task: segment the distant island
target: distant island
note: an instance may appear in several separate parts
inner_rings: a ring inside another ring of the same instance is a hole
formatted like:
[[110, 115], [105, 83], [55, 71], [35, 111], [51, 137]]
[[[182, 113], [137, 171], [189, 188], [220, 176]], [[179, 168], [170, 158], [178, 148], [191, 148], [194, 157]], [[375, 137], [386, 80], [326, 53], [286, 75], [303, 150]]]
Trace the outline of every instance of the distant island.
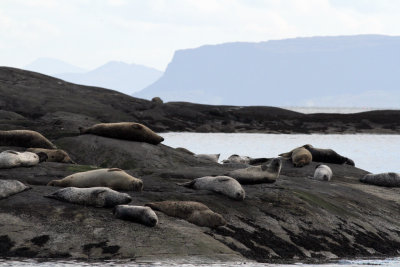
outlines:
[[183, 101], [207, 104], [228, 105], [300, 106], [335, 107], [351, 107], [400, 108], [400, 93], [398, 89], [400, 82], [400, 37], [377, 35], [358, 35], [356, 36], [319, 37], [298, 38], [254, 43], [228, 43], [217, 45], [207, 45], [197, 48], [176, 51], [172, 60], [161, 78], [143, 90], [134, 94], [134, 96], [147, 99], [158, 96], [167, 101]]

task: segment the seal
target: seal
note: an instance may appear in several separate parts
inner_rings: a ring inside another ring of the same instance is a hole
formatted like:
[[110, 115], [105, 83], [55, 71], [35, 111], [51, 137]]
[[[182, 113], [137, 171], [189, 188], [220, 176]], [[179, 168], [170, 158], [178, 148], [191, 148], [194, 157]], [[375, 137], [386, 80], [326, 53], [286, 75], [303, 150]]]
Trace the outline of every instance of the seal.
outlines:
[[6, 198], [10, 196], [24, 191], [29, 189], [31, 188], [16, 180], [0, 180], [0, 199]]
[[208, 227], [213, 228], [226, 225], [227, 222], [225, 220], [220, 214], [216, 213], [211, 210], [205, 205], [199, 202], [189, 201], [163, 201], [161, 202], [157, 202], [147, 203], [146, 205], [154, 210], [162, 212], [169, 216], [178, 218], [183, 219], [189, 222], [199, 226], [204, 226]]
[[75, 187], [68, 187], [59, 190], [49, 195], [44, 196], [50, 198], [71, 203], [89, 206], [102, 207], [113, 207], [117, 205], [126, 204], [131, 201], [131, 197], [127, 194], [118, 192], [106, 187], [77, 188]]
[[228, 159], [223, 160], [222, 163], [224, 164], [228, 164], [232, 163], [237, 164], [249, 164], [250, 162], [250, 157], [246, 156], [240, 156], [236, 154], [234, 154], [230, 156], [229, 155]]
[[332, 177], [333, 174], [331, 169], [329, 166], [321, 164], [318, 164], [315, 169], [313, 179], [323, 181], [330, 181]]
[[158, 221], [158, 218], [155, 212], [149, 207], [140, 206], [124, 205], [119, 205], [115, 207], [114, 206], [113, 213], [116, 218], [135, 222], [143, 224], [147, 226], [153, 227], [157, 225]]
[[17, 167], [28, 167], [37, 165], [38, 163], [43, 161], [47, 158], [46, 154], [42, 153], [36, 154], [37, 153], [27, 152], [20, 152], [11, 150], [7, 150], [0, 153], [0, 169], [10, 168]]
[[91, 187], [107, 187], [111, 188], [115, 190], [132, 191], [142, 191], [143, 186], [143, 182], [139, 179], [132, 176], [128, 174], [122, 170], [117, 168], [112, 168], [110, 169], [100, 169], [83, 172], [75, 173], [60, 180], [53, 180], [48, 183], [47, 186], [74, 187], [84, 188]]
[[35, 153], [39, 153], [41, 152], [46, 154], [47, 156], [47, 160], [45, 161], [52, 162], [71, 163], [76, 164], [70, 157], [66, 151], [59, 149], [53, 149], [35, 148], [28, 148], [27, 151]]
[[152, 102], [156, 104], [163, 104], [164, 103], [162, 99], [159, 97], [154, 97], [151, 99], [151, 103]]
[[346, 157], [342, 156], [333, 150], [331, 149], [327, 149], [315, 148], [311, 145], [309, 144], [302, 146], [307, 149], [312, 155], [312, 160], [316, 162], [328, 163], [341, 164], [347, 164], [352, 166], [356, 166], [355, 165], [354, 161]]
[[92, 134], [111, 138], [127, 140], [141, 142], [145, 142], [156, 145], [165, 140], [160, 136], [147, 127], [142, 124], [138, 123], [130, 122], [120, 122], [118, 123], [104, 123], [96, 124], [88, 128], [84, 129], [81, 126], [79, 129], [81, 134]]
[[215, 162], [219, 163], [218, 162], [220, 155], [221, 154], [195, 154], [194, 156], [197, 158], [209, 160]]
[[218, 176], [214, 177], [210, 176], [204, 176], [206, 177], [197, 178], [189, 182], [185, 183], [179, 183], [179, 185], [191, 188], [198, 190], [208, 190], [225, 195], [233, 199], [238, 200], [244, 200], [245, 196], [245, 192], [239, 182], [232, 178], [227, 176]]
[[298, 147], [289, 152], [280, 154], [279, 156], [281, 156], [284, 158], [291, 158], [291, 160], [294, 166], [297, 167], [302, 167], [311, 163], [312, 159], [312, 155], [308, 150], [303, 147]]
[[0, 129], [0, 146], [8, 146], [23, 147], [27, 148], [32, 147], [43, 148], [54, 149], [57, 147], [49, 141], [49, 140], [39, 133], [35, 131], [27, 130], [19, 130], [1, 131]]
[[360, 181], [364, 183], [380, 186], [391, 187], [400, 187], [400, 173], [388, 172], [387, 173], [373, 174], [368, 174], [361, 178]]
[[242, 164], [255, 165], [259, 165], [267, 162], [272, 159], [270, 158], [252, 158], [248, 156], [241, 156], [236, 154], [232, 154], [228, 159], [222, 161], [223, 164]]
[[281, 160], [278, 158], [272, 158], [267, 162], [259, 166], [253, 166], [228, 172], [227, 175], [237, 180], [241, 184], [251, 184], [270, 183], [274, 183], [279, 176], [281, 170], [282, 164]]

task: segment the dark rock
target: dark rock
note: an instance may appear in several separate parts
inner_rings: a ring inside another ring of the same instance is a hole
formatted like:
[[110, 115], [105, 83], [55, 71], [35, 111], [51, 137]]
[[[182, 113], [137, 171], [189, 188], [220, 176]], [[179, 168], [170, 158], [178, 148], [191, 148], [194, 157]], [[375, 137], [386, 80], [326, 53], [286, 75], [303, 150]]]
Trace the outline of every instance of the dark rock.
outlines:
[[3, 130], [20, 129], [30, 129], [40, 132], [50, 139], [56, 139], [61, 137], [78, 135], [78, 127], [84, 127], [100, 122], [115, 122], [128, 121], [142, 123], [159, 132], [177, 131], [220, 132], [249, 132], [272, 133], [381, 133], [398, 134], [400, 130], [400, 110], [387, 110], [373, 111], [351, 114], [304, 114], [274, 107], [253, 107], [217, 106], [196, 104], [183, 102], [172, 102], [161, 104], [128, 96], [115, 91], [94, 87], [84, 86], [73, 84], [40, 74], [13, 68], [0, 67], [0, 94], [2, 98], [0, 102], [0, 125]]
[[[53, 257], [64, 255], [63, 257], [100, 259], [132, 258], [151, 261], [187, 259], [194, 255], [212, 260], [255, 260], [263, 262], [317, 259], [323, 260], [340, 257], [383, 256], [397, 255], [400, 249], [399, 222], [400, 216], [398, 212], [400, 189], [378, 187], [364, 184], [358, 181], [367, 172], [348, 165], [328, 164], [334, 174], [331, 182], [322, 182], [309, 179], [317, 163], [313, 162], [302, 168], [294, 168], [289, 161], [283, 160], [281, 175], [274, 184], [244, 185], [246, 196], [244, 201], [238, 202], [206, 190], [194, 190], [176, 185], [177, 183], [208, 175], [220, 175], [232, 170], [249, 166], [244, 164], [230, 164], [224, 165], [201, 161], [183, 151], [178, 151], [163, 145], [152, 145], [87, 135], [60, 139], [57, 143], [67, 145], [71, 154], [80, 146], [87, 152], [77, 161], [88, 161], [94, 165], [96, 157], [115, 158], [114, 165], [127, 156], [136, 162], [135, 167], [126, 171], [144, 181], [144, 192], [128, 192], [135, 205], [167, 200], [197, 201], [205, 204], [212, 210], [222, 215], [227, 222], [227, 226], [214, 229], [198, 226], [157, 212], [159, 224], [152, 228], [115, 219], [110, 209], [87, 207], [53, 200], [42, 197], [55, 191], [53, 187], [41, 186], [52, 179], [61, 178], [76, 172], [96, 168], [88, 165], [76, 165], [46, 162], [30, 168], [17, 168], [0, 171], [0, 179], [18, 179], [23, 182], [37, 181], [30, 190], [0, 201], [0, 256]], [[146, 153], [153, 155], [146, 158]]]

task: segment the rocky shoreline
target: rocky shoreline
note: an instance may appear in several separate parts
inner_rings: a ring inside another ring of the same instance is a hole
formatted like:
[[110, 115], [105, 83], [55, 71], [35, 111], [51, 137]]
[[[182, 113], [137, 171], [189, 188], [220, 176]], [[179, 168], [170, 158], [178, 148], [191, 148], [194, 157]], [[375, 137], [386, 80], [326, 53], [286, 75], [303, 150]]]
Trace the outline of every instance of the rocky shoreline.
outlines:
[[350, 114], [305, 114], [274, 107], [263, 107], [215, 106], [181, 102], [175, 102], [163, 103], [159, 101], [154, 102], [125, 95], [118, 92], [101, 88], [73, 84], [45, 75], [13, 68], [0, 67], [0, 128], [4, 130], [19, 128], [35, 130], [40, 132], [49, 138], [56, 139], [65, 136], [76, 136], [79, 132], [78, 127], [86, 127], [101, 122], [115, 122], [128, 121], [139, 122], [149, 126], [157, 132], [230, 132], [283, 133], [288, 134], [292, 133], [349, 134], [357, 133], [384, 134], [400, 134], [400, 110], [388, 110], [372, 111]]
[[[400, 250], [399, 219], [400, 189], [379, 187], [363, 184], [359, 181], [366, 171], [347, 165], [328, 164], [335, 173], [331, 182], [322, 182], [309, 179], [317, 163], [313, 162], [302, 168], [295, 168], [290, 161], [284, 160], [280, 177], [274, 184], [243, 185], [247, 195], [244, 201], [238, 201], [204, 190], [193, 190], [176, 184], [207, 175], [220, 175], [247, 166], [242, 164], [219, 164], [197, 158], [186, 153], [161, 144], [157, 145], [120, 140], [90, 135], [63, 138], [56, 141], [57, 146], [67, 151], [78, 164], [68, 164], [45, 162], [29, 168], [0, 169], [0, 179], [15, 179], [29, 185], [33, 189], [0, 200], [0, 257], [11, 257], [87, 259], [119, 259], [130, 258], [139, 261], [160, 261], [167, 260], [184, 261], [196, 258], [211, 261], [257, 261], [261, 262], [324, 261], [342, 258], [393, 256], [398, 255]], [[50, 180], [62, 178], [73, 173], [98, 168], [97, 166], [123, 168], [130, 174], [143, 180], [144, 188], [143, 192], [128, 192], [132, 198], [131, 205], [143, 205], [149, 202], [168, 200], [189, 200], [203, 203], [226, 219], [228, 225], [214, 229], [198, 226], [158, 212], [159, 224], [154, 228], [114, 218], [111, 209], [89, 207], [57, 201], [43, 197], [57, 190], [46, 185]], [[3, 151], [9, 147], [0, 147]]]
[[[246, 261], [271, 262], [326, 261], [344, 258], [398, 256], [400, 252], [399, 188], [387, 188], [364, 184], [358, 180], [368, 172], [349, 165], [328, 164], [333, 171], [332, 182], [322, 182], [309, 179], [315, 170], [316, 162], [301, 168], [295, 168], [289, 160], [283, 160], [282, 172], [276, 182], [271, 184], [242, 185], [246, 192], [245, 201], [238, 201], [204, 190], [195, 190], [176, 185], [202, 176], [226, 174], [230, 171], [248, 166], [244, 164], [220, 164], [199, 158], [162, 144], [154, 145], [146, 143], [120, 140], [92, 135], [79, 135], [79, 127], [87, 127], [99, 122], [133, 121], [143, 123], [157, 132], [176, 131], [217, 132], [306, 133], [377, 133], [400, 134], [400, 111], [375, 111], [352, 114], [304, 114], [273, 107], [249, 107], [211, 106], [188, 103], [163, 103], [134, 98], [106, 89], [71, 84], [48, 76], [16, 69], [0, 67], [0, 130], [23, 129], [36, 130], [48, 137], [60, 148], [65, 150], [77, 164], [69, 164], [45, 162], [33, 167], [21, 167], [10, 169], [0, 169], [0, 179], [17, 180], [29, 185], [31, 189], [0, 200], [0, 257], [54, 258], [91, 260], [124, 259], [155, 262], [164, 261]], [[144, 181], [143, 192], [128, 192], [132, 199], [131, 205], [143, 205], [149, 202], [168, 200], [187, 200], [201, 202], [224, 217], [228, 225], [214, 229], [203, 227], [157, 212], [159, 224], [154, 228], [114, 218], [111, 209], [84, 206], [58, 201], [43, 197], [57, 190], [46, 185], [49, 181], [62, 178], [71, 174], [98, 168], [120, 168]], [[26, 149], [15, 147], [0, 147], [0, 151], [11, 149], [22, 151]]]

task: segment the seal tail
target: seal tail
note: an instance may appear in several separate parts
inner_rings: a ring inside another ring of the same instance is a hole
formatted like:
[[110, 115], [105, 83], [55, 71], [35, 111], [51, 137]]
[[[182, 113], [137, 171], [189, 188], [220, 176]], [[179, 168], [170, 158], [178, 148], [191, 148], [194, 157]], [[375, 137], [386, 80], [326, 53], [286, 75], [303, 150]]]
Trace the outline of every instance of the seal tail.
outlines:
[[80, 134], [85, 134], [86, 133], [86, 129], [82, 127], [77, 128], [79, 129]]
[[182, 183], [176, 183], [177, 185], [186, 187], [190, 188], [195, 184], [195, 180], [191, 180], [193, 181]]
[[44, 197], [54, 199], [58, 199], [57, 194], [57, 192], [52, 193], [47, 195], [44, 195]]
[[278, 155], [284, 158], [290, 158], [292, 153], [293, 152], [285, 152], [287, 153], [282, 153]]

